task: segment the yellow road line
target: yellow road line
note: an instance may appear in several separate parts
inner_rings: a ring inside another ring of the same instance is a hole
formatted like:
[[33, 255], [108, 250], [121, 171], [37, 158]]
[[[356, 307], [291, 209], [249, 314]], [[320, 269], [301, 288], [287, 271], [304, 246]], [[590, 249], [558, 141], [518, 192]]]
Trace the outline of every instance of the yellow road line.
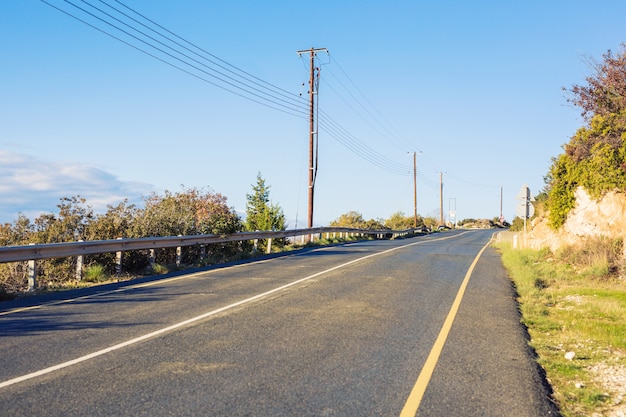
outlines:
[[472, 273], [481, 256], [491, 242], [491, 239], [485, 246], [481, 249], [473, 261], [468, 270], [460, 287], [446, 319], [424, 365], [412, 390], [400, 414], [400, 417], [414, 417], [417, 412], [428, 384], [431, 378], [452, 326], [454, 320], [458, 311]]

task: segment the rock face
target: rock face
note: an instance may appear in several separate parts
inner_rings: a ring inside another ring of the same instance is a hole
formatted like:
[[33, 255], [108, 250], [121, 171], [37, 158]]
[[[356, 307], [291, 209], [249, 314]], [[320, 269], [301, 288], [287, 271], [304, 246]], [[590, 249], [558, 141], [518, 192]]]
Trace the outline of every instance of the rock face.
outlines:
[[526, 245], [535, 248], [548, 247], [555, 250], [563, 246], [575, 244], [582, 238], [603, 236], [611, 238], [626, 238], [626, 195], [621, 192], [614, 191], [607, 194], [598, 201], [594, 201], [583, 188], [579, 187], [575, 192], [576, 204], [564, 224], [558, 231], [554, 231], [548, 224], [547, 217], [537, 217], [531, 223], [531, 227], [526, 236]]

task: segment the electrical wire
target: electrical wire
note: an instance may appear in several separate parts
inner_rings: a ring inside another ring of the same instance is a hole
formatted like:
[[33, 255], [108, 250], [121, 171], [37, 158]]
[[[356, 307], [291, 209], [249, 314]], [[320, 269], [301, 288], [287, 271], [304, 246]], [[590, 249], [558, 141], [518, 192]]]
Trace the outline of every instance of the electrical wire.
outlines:
[[[61, 12], [100, 32], [109, 36], [139, 51], [179, 70], [233, 94], [270, 108], [302, 118], [306, 118], [305, 105], [300, 101], [299, 106], [270, 95], [269, 98], [261, 94], [260, 89], [252, 88], [245, 83], [229, 81], [210, 72], [220, 73], [215, 69], [203, 64], [194, 64], [146, 40], [141, 38], [68, 0], [63, 1], [68, 4], [97, 20], [115, 29], [133, 39], [178, 62], [174, 63], [165, 58], [147, 50], [139, 46], [89, 22], [84, 19], [45, 0], [40, 1]], [[83, 2], [96, 9], [101, 10], [83, 0]], [[222, 83], [209, 80], [205, 76], [209, 77]], [[179, 51], [175, 51], [180, 55], [187, 56]], [[136, 29], [132, 28], [135, 32], [144, 33]]]
[[[332, 70], [333, 65], [329, 65], [329, 71], [331, 75], [344, 89], [361, 108], [366, 112], [369, 117], [365, 117], [351, 106], [354, 112], [363, 120], [386, 139], [390, 140], [400, 149], [404, 151], [412, 148], [399, 132], [384, 116], [378, 109], [368, 98], [356, 84], [339, 63], [335, 56], [329, 54], [332, 63], [338, 68], [358, 94], [367, 103], [368, 107], [338, 78]], [[376, 122], [386, 134], [381, 133], [379, 129], [371, 121]]]
[[410, 175], [413, 171], [406, 165], [398, 163], [382, 155], [368, 146], [351, 134], [328, 115], [322, 111], [318, 118], [321, 126], [327, 134], [332, 137], [345, 147], [359, 156], [366, 161], [388, 172], [399, 175]]
[[[229, 67], [244, 75], [239, 76], [259, 86], [263, 86], [268, 87], [287, 99], [302, 104], [301, 97], [294, 94], [275, 85], [261, 79], [247, 72], [242, 69], [223, 60], [213, 54], [179, 36], [133, 9], [118, 0], [114, 1], [133, 13], [179, 40], [203, 53], [201, 55], [193, 51], [182, 44], [162, 34], [121, 11], [102, 0], [98, 0], [103, 3], [146, 28], [179, 46], [201, 57], [211, 63], [223, 69], [234, 73]], [[212, 57], [213, 60], [206, 57]], [[219, 61], [219, 63], [215, 62], [214, 60]]]
[[[309, 119], [308, 102], [300, 96], [269, 83], [221, 59], [177, 35], [118, 0], [114, 1], [129, 13], [123, 11], [104, 0], [98, 0], [111, 11], [106, 11], [86, 0], [80, 0], [89, 10], [69, 0], [62, 0], [73, 8], [73, 12], [55, 5], [49, 0], [39, 0], [45, 4], [74, 19], [124, 44], [176, 69], [216, 87], [245, 99], [275, 110], [304, 119]], [[320, 127], [339, 143], [366, 161], [388, 172], [400, 175], [408, 175], [411, 171], [406, 164], [401, 164], [383, 156], [350, 133], [337, 122], [319, 108], [319, 99], [315, 110], [317, 116], [316, 137]], [[369, 114], [371, 119], [377, 120], [355, 96], [350, 92], [351, 97]], [[358, 92], [365, 97], [343, 69], [339, 68]], [[348, 90], [334, 74], [333, 76], [348, 92]], [[338, 66], [337, 59], [332, 59]], [[348, 100], [342, 99], [349, 105]], [[88, 21], [86, 17], [95, 21]], [[319, 87], [319, 77], [317, 81]]]

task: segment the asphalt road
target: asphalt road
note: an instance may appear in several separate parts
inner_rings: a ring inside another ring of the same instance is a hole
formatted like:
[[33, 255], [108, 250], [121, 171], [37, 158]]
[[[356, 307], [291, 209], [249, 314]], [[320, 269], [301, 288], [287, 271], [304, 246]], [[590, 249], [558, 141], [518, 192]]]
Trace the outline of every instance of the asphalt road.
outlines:
[[0, 415], [13, 416], [409, 416], [558, 416], [519, 320], [514, 291], [495, 250], [487, 245], [492, 231], [453, 231], [410, 239], [364, 242], [301, 251], [291, 254], [162, 279], [122, 284], [0, 304]]

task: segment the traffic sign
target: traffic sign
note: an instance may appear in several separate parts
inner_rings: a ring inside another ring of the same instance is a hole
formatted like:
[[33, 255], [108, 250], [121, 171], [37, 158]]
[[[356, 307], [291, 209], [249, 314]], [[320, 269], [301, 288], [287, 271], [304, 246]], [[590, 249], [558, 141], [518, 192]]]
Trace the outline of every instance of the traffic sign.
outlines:
[[534, 214], [535, 210], [533, 205], [529, 202], [526, 202], [522, 201], [521, 203], [516, 206], [516, 215], [521, 218], [523, 219], [527, 219], [531, 218]]
[[520, 190], [516, 196], [515, 198], [519, 200], [535, 201], [534, 197], [532, 197], [529, 187], [525, 184]]
[[525, 184], [521, 189], [516, 196], [516, 199], [521, 200], [520, 204], [516, 207], [516, 215], [521, 218], [528, 219], [534, 215], [534, 207], [531, 202], [536, 200], [532, 196], [529, 187]]

